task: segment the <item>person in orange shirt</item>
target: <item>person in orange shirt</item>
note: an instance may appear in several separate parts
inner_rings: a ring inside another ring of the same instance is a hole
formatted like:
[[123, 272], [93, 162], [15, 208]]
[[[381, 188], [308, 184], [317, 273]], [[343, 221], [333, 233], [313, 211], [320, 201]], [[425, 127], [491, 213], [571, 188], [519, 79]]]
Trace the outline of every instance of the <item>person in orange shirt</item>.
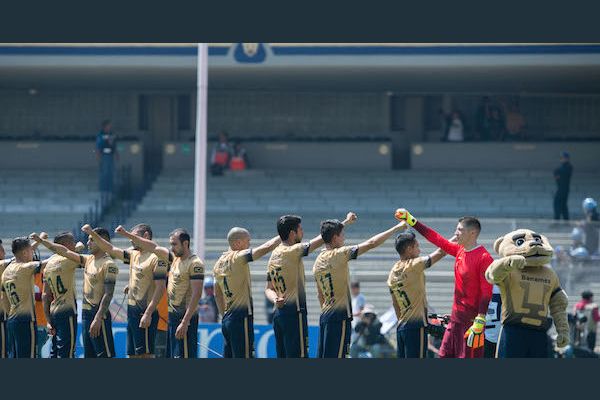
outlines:
[[159, 318], [156, 335], [155, 342], [155, 350], [156, 358], [169, 358], [168, 349], [169, 349], [168, 342], [168, 305], [166, 292], [162, 297], [157, 307]]

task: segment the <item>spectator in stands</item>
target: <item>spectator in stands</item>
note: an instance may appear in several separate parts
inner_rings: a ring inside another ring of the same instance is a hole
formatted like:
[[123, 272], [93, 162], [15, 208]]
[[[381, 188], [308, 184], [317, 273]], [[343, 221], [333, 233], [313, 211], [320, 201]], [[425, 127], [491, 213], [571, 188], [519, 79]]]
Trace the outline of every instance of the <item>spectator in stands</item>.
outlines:
[[[351, 295], [352, 313], [354, 318], [360, 317], [366, 304], [366, 300], [364, 296], [360, 291], [360, 283], [357, 281], [352, 281], [351, 284]], [[353, 320], [353, 326], [357, 323]]]
[[218, 142], [213, 149], [211, 156], [211, 172], [213, 176], [223, 175], [224, 170], [228, 168], [232, 153], [232, 150], [228, 140], [228, 136], [226, 132], [220, 132]]
[[582, 334], [585, 339], [585, 343], [590, 351], [594, 351], [596, 343], [596, 337], [597, 325], [600, 320], [600, 315], [598, 305], [593, 302], [593, 293], [586, 289], [581, 295], [581, 300], [575, 305], [574, 310], [576, 316], [578, 332]]
[[563, 152], [560, 156], [560, 166], [554, 170], [554, 176], [557, 186], [557, 190], [554, 197], [554, 219], [559, 220], [562, 216], [565, 220], [569, 220], [568, 199], [570, 184], [573, 168], [570, 162], [570, 158], [569, 153]]
[[235, 143], [229, 167], [232, 171], [236, 171], [245, 170], [249, 168], [249, 163], [247, 154], [247, 150], [243, 147], [239, 141]]
[[495, 141], [499, 141], [503, 140], [505, 133], [505, 120], [500, 108], [494, 105], [491, 109], [491, 115], [489, 121], [489, 135], [491, 139]]
[[453, 111], [451, 118], [450, 126], [448, 132], [448, 142], [464, 142], [464, 126], [463, 119], [458, 111]]
[[511, 103], [506, 112], [506, 118], [505, 116], [506, 124], [506, 134], [500, 140], [525, 140], [525, 136], [524, 132], [525, 122], [524, 116], [520, 113], [518, 105], [516, 101]]
[[592, 198], [585, 198], [582, 205], [584, 214], [584, 219], [581, 224], [585, 237], [584, 244], [590, 255], [598, 254], [599, 246], [600, 234], [599, 230], [600, 226], [599, 218], [599, 214], [597, 210], [597, 202]]
[[478, 107], [476, 116], [477, 132], [480, 140], [486, 141], [490, 139], [490, 123], [492, 112], [492, 104], [490, 99], [488, 96], [484, 96], [481, 101], [480, 105]]
[[211, 277], [207, 277], [204, 283], [204, 297], [201, 298], [199, 302], [199, 321], [206, 323], [217, 323], [219, 314], [214, 294], [214, 279]]
[[111, 197], [113, 190], [113, 185], [114, 167], [115, 159], [118, 160], [118, 156], [116, 146], [116, 137], [112, 129], [112, 122], [109, 120], [103, 120], [101, 129], [96, 138], [96, 155], [99, 162], [99, 188], [102, 195], [103, 202], [107, 202]]
[[438, 111], [439, 116], [440, 120], [440, 124], [441, 140], [443, 141], [447, 141], [448, 139], [448, 133], [450, 128], [451, 122], [451, 114], [446, 113], [442, 107]]

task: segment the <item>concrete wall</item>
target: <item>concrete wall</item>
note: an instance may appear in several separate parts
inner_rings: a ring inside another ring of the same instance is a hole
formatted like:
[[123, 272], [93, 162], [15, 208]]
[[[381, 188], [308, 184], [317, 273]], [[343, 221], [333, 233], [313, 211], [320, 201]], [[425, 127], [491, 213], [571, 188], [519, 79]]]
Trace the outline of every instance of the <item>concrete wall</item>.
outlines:
[[600, 171], [600, 143], [594, 142], [526, 143], [414, 143], [411, 147], [411, 168], [420, 170], [435, 169], [528, 169], [542, 170], [546, 169], [550, 172], [559, 165], [559, 154], [563, 151], [568, 151], [575, 171]]
[[[65, 142], [25, 141], [21, 142], [11, 141], [0, 141], [0, 170], [4, 170], [21, 168], [26, 169], [69, 169], [85, 171], [85, 173], [96, 173], [98, 165], [95, 153], [95, 142]], [[131, 165], [132, 171], [132, 179], [139, 180], [143, 175], [143, 148], [141, 143], [126, 141], [118, 142], [119, 160], [119, 165]]]
[[[247, 150], [252, 168], [261, 169], [341, 169], [386, 170], [391, 169], [391, 142], [336, 142], [332, 143], [324, 142], [245, 142], [244, 146]], [[163, 157], [163, 168], [168, 169], [192, 169], [194, 165], [194, 142], [170, 143], [165, 145]], [[208, 148], [208, 158], [213, 147], [214, 142], [210, 142]]]

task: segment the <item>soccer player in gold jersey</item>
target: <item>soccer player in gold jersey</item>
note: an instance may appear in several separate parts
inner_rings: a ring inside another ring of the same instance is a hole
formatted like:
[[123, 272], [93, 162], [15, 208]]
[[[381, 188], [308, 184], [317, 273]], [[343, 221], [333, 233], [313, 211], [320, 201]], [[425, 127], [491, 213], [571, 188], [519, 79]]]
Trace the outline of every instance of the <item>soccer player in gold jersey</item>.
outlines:
[[13, 240], [11, 245], [14, 258], [7, 263], [3, 262], [4, 270], [1, 277], [2, 300], [6, 311], [7, 326], [7, 336], [13, 342], [5, 346], [12, 349], [14, 358], [36, 358], [36, 342], [34, 296], [34, 275], [43, 271], [47, 261], [33, 261], [34, 249], [28, 237], [20, 237]]
[[[46, 328], [52, 339], [51, 358], [73, 358], [75, 354], [77, 331], [77, 314], [75, 272], [78, 268], [84, 268], [84, 259], [80, 256], [78, 262], [55, 253], [49, 259], [43, 274], [43, 285], [42, 294], [43, 312], [47, 321]], [[63, 232], [55, 236], [54, 243], [62, 245], [70, 251], [75, 252], [76, 248], [75, 238], [71, 232]]]
[[[92, 236], [97, 245], [110, 256], [114, 259], [119, 259], [130, 266], [130, 272], [128, 288], [127, 329], [127, 353], [130, 358], [154, 358], [155, 339], [159, 318], [157, 307], [166, 289], [167, 261], [159, 260], [155, 253], [142, 251], [134, 245], [132, 249], [122, 249], [113, 245], [94, 232], [89, 224], [82, 227], [82, 231]], [[146, 224], [138, 224], [132, 228], [132, 234], [147, 239], [152, 239], [152, 231], [150, 226]]]
[[427, 256], [421, 257], [419, 244], [413, 232], [402, 232], [396, 237], [395, 247], [400, 257], [391, 270], [387, 282], [392, 298], [392, 302], [398, 319], [397, 334], [397, 358], [425, 358], [427, 348], [428, 338], [425, 329], [427, 325], [427, 301], [424, 271], [446, 255], [440, 248]]
[[224, 358], [252, 358], [254, 353], [253, 311], [249, 262], [255, 261], [270, 252], [281, 242], [281, 238], [277, 236], [263, 244], [253, 249], [250, 248], [250, 234], [245, 228], [235, 227], [229, 231], [227, 238], [229, 245], [229, 249], [221, 255], [215, 264], [213, 270], [215, 282], [215, 297], [219, 311], [223, 315], [222, 322], [222, 330], [224, 338]]
[[[303, 230], [300, 217], [292, 215], [286, 215], [279, 218], [277, 225], [277, 229], [282, 242], [278, 247], [274, 249], [269, 260], [267, 272], [267, 283], [265, 291], [267, 298], [276, 305], [273, 321], [273, 326], [276, 343], [277, 357], [282, 358], [308, 358], [308, 335], [304, 264], [301, 260], [324, 243], [320, 235], [303, 244]], [[350, 212], [342, 223], [345, 227], [356, 219], [355, 214]]]
[[[84, 277], [82, 311], [82, 315], [84, 354], [84, 358], [111, 358], [115, 356], [112, 328], [112, 319], [109, 308], [113, 296], [118, 272], [118, 268], [114, 262], [96, 243], [90, 234], [87, 245], [91, 255], [80, 255], [59, 244], [41, 239], [32, 233], [32, 238], [54, 252], [74, 262], [84, 265]], [[95, 228], [94, 232], [107, 241], [110, 241], [110, 236], [107, 230], [103, 228]]]
[[318, 358], [345, 358], [347, 354], [351, 335], [350, 323], [352, 319], [352, 313], [348, 262], [356, 258], [360, 255], [383, 244], [390, 236], [406, 227], [406, 223], [402, 222], [383, 232], [357, 245], [351, 246], [344, 246], [344, 226], [339, 220], [326, 220], [321, 223], [321, 236], [325, 243], [325, 247], [318, 256], [313, 267], [313, 274], [317, 284], [318, 296], [321, 307], [318, 354]]
[[159, 246], [150, 239], [138, 236], [127, 231], [120, 225], [115, 232], [131, 240], [133, 244], [143, 252], [151, 252], [157, 255], [159, 260], [170, 263], [167, 281], [167, 289], [169, 312], [168, 330], [169, 334], [169, 353], [172, 358], [197, 358], [198, 352], [197, 332], [198, 328], [198, 303], [202, 295], [204, 275], [204, 263], [200, 258], [191, 252], [190, 245], [191, 239], [189, 234], [184, 229], [178, 228], [169, 235], [170, 249]]

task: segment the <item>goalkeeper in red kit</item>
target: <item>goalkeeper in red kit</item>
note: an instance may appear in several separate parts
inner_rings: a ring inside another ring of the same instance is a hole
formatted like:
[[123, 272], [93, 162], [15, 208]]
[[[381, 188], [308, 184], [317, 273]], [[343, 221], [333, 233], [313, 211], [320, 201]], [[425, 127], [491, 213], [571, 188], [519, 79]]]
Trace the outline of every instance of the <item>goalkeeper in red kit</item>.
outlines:
[[481, 225], [475, 217], [464, 217], [459, 220], [455, 233], [455, 241], [449, 241], [432, 229], [420, 222], [405, 209], [397, 209], [396, 218], [400, 220], [404, 220], [434, 245], [455, 258], [454, 272], [455, 276], [455, 283], [454, 298], [450, 321], [442, 341], [439, 354], [440, 358], [482, 358], [484, 354], [484, 334], [485, 318], [492, 293], [492, 285], [487, 282], [484, 275], [488, 266], [492, 263], [493, 259], [486, 249], [477, 243], [477, 239], [481, 230]]

